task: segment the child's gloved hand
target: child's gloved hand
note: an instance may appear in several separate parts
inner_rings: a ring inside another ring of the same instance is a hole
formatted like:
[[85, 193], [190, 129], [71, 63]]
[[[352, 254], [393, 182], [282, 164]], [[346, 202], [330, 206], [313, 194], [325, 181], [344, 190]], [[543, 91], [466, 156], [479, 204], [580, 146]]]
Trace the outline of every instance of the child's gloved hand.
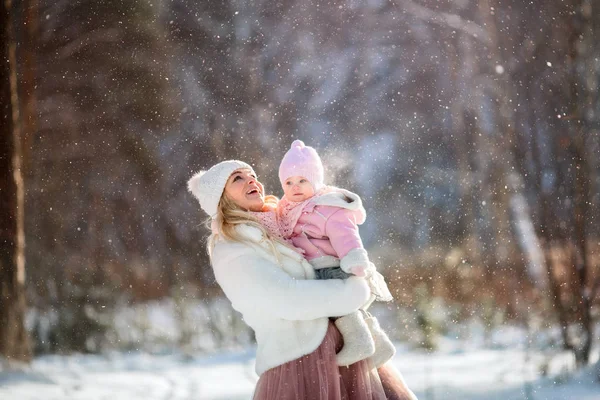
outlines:
[[356, 276], [361, 277], [365, 277], [366, 275], [366, 267], [362, 266], [355, 266], [350, 269], [350, 273]]

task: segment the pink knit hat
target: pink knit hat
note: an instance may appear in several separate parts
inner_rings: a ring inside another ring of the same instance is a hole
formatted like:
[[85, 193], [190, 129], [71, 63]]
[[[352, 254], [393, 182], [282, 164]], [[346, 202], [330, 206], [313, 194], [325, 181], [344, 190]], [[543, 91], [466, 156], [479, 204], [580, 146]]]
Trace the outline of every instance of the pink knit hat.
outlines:
[[293, 176], [302, 176], [309, 180], [317, 192], [324, 184], [324, 171], [321, 159], [314, 148], [307, 146], [300, 140], [295, 140], [292, 144], [290, 150], [284, 155], [279, 168], [279, 178], [283, 187], [285, 180]]

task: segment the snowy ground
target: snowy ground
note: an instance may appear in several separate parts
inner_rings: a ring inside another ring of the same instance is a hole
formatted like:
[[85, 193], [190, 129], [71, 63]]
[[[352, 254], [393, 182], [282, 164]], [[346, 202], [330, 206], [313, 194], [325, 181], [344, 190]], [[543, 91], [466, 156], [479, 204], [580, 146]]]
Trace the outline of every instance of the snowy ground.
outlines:
[[[226, 301], [216, 302], [216, 312], [210, 313], [205, 302], [183, 308], [191, 314], [177, 319], [176, 302], [167, 300], [122, 309], [115, 319], [115, 338], [129, 346], [138, 345], [147, 352], [114, 352], [99, 356], [82, 355], [60, 356], [56, 355], [36, 358], [30, 366], [18, 372], [3, 371], [0, 362], [0, 400], [249, 400], [257, 379], [254, 370], [254, 349], [216, 352], [207, 332], [214, 328], [229, 333], [236, 331]], [[496, 328], [486, 342], [481, 323], [474, 322], [456, 327], [438, 341], [440, 351], [431, 353], [409, 348], [397, 342], [398, 352], [393, 362], [420, 400], [444, 399], [537, 400], [600, 400], [600, 383], [595, 381], [592, 367], [574, 373], [572, 356], [558, 354], [553, 344], [540, 347], [539, 343], [552, 343], [547, 333], [528, 333], [517, 327], [501, 326]], [[187, 354], [199, 354], [194, 356], [185, 356], [174, 351], [181, 329], [186, 326], [194, 335], [195, 347], [187, 348]], [[525, 353], [525, 346], [537, 344], [539, 352]], [[384, 324], [393, 322], [382, 311], [380, 321]], [[213, 321], [213, 326], [201, 325], [199, 321]], [[595, 349], [592, 362], [597, 359], [600, 349]], [[547, 377], [540, 377], [541, 369], [547, 370]]]
[[[29, 369], [19, 372], [0, 372], [0, 399], [5, 400], [99, 400], [103, 399], [118, 400], [185, 400], [189, 399], [216, 400], [250, 399], [257, 378], [253, 371], [253, 351], [226, 353], [209, 356], [187, 358], [175, 355], [122, 354], [118, 353], [106, 356], [47, 356], [36, 359]], [[539, 365], [534, 362], [526, 362], [525, 352], [517, 350], [447, 350], [431, 354], [400, 349], [393, 362], [403, 374], [407, 382], [420, 399], [476, 399], [585, 400], [600, 399], [600, 383], [594, 382], [592, 368], [566, 376], [560, 372], [570, 364], [569, 358], [556, 359], [551, 369], [554, 378], [540, 378], [533, 365]]]

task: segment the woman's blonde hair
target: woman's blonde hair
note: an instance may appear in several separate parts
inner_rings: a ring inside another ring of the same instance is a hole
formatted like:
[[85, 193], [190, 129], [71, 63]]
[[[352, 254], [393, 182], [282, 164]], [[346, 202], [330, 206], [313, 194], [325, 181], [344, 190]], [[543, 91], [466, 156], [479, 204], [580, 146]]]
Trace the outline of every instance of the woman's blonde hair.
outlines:
[[[284, 243], [270, 234], [268, 230], [249, 212], [241, 208], [223, 192], [218, 205], [217, 214], [214, 220], [210, 218], [206, 221], [206, 225], [212, 232], [208, 239], [207, 246], [208, 254], [212, 259], [212, 254], [217, 238], [221, 237], [227, 240], [238, 242], [252, 242], [245, 238], [236, 230], [236, 226], [242, 224], [246, 224], [254, 227], [260, 230], [264, 238], [278, 260], [280, 255], [275, 246], [275, 242]], [[269, 195], [265, 197], [265, 205], [276, 207], [278, 200], [276, 196]], [[217, 225], [212, 230], [213, 223]]]

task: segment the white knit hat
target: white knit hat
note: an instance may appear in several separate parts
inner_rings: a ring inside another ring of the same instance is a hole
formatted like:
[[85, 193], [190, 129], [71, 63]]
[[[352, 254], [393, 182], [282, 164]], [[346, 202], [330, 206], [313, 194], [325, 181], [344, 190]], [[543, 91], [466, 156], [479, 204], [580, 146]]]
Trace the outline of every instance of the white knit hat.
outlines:
[[228, 179], [232, 173], [239, 169], [250, 169], [254, 173], [253, 168], [244, 162], [236, 160], [226, 160], [215, 165], [208, 170], [199, 172], [189, 179], [187, 185], [189, 190], [198, 200], [202, 209], [210, 216], [214, 218], [216, 216], [219, 202], [226, 185]]

